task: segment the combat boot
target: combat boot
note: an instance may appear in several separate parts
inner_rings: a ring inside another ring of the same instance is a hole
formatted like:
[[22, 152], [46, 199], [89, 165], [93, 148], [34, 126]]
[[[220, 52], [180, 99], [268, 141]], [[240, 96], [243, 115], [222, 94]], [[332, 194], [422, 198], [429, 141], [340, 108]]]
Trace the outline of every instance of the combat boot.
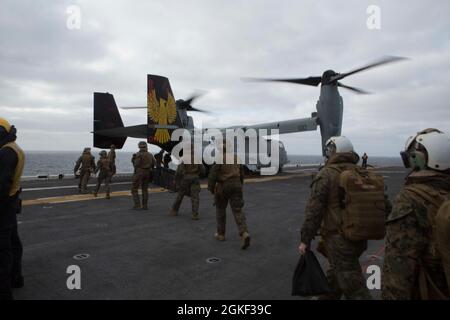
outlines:
[[111, 199], [110, 194], [106, 194], [106, 198], [105, 196], [106, 199]]
[[214, 238], [215, 236], [216, 240], [221, 241], [225, 241], [225, 236], [221, 234], [217, 233], [215, 233]]
[[250, 236], [248, 232], [244, 232], [241, 237], [242, 242], [241, 249], [245, 250], [246, 249], [249, 247], [250, 243]]
[[97, 195], [97, 192], [94, 192], [93, 195], [95, 197], [97, 197], [98, 193]]
[[169, 215], [173, 216], [177, 216], [178, 215], [178, 211], [172, 208], [171, 208], [169, 212]]
[[148, 210], [148, 206], [147, 201], [144, 201], [143, 199], [142, 204], [142, 209], [144, 210]]
[[137, 193], [132, 193], [132, 194], [134, 205], [132, 208], [133, 210], [137, 210], [141, 209], [140, 201], [139, 196]]
[[192, 216], [192, 220], [199, 220], [199, 217], [198, 213], [193, 213]]

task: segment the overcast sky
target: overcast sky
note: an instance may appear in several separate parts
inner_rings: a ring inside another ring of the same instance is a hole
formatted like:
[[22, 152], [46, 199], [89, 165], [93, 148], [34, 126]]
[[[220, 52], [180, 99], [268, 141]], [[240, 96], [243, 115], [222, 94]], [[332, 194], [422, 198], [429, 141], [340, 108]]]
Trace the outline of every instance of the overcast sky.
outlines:
[[[20, 143], [25, 150], [79, 150], [91, 144], [93, 91], [113, 93], [118, 106], [146, 105], [146, 73], [159, 74], [169, 78], [176, 98], [184, 98], [200, 89], [207, 93], [196, 102], [197, 107], [212, 110], [213, 115], [192, 114], [197, 125], [218, 127], [308, 117], [314, 110], [320, 88], [287, 84], [242, 82], [240, 77], [296, 77], [319, 76], [327, 69], [344, 72], [387, 55], [409, 57], [408, 61], [385, 66], [346, 78], [344, 83], [371, 91], [373, 95], [359, 95], [340, 89], [344, 102], [343, 134], [353, 141], [356, 151], [381, 156], [397, 156], [408, 136], [425, 127], [436, 127], [450, 134], [450, 1], [427, 1], [301, 1], [223, 0], [157, 1], [18, 1], [0, 0], [0, 115], [17, 126]], [[320, 132], [316, 131], [281, 136], [289, 154], [320, 154]], [[125, 126], [146, 123], [146, 110], [120, 110]], [[369, 30], [366, 23], [369, 15], [366, 11], [369, 5], [377, 5], [381, 11], [381, 30]], [[71, 5], [79, 6], [81, 15], [80, 28], [71, 29], [66, 25], [70, 15], [67, 11]], [[127, 139], [124, 150], [136, 150], [138, 139]]]

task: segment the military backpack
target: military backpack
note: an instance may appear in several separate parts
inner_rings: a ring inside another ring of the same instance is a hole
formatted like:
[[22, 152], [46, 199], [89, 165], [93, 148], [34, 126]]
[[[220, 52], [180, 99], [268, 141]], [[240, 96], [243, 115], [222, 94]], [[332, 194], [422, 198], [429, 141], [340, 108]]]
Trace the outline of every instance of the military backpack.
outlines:
[[341, 233], [346, 239], [354, 241], [383, 239], [385, 235], [385, 208], [386, 204], [384, 178], [377, 173], [355, 166], [343, 169], [337, 166], [335, 167], [340, 172], [339, 179], [339, 195], [342, 221], [341, 228]]

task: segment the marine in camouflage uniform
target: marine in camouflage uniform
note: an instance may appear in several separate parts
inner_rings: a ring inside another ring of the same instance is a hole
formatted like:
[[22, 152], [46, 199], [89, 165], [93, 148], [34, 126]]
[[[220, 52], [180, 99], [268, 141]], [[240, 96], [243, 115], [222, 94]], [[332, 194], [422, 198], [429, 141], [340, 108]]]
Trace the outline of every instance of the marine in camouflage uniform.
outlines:
[[[139, 209], [148, 210], [148, 186], [151, 179], [152, 172], [156, 162], [152, 154], [149, 151], [148, 153], [147, 144], [144, 140], [138, 143], [139, 148], [139, 152], [133, 155], [132, 161], [134, 168], [134, 174], [132, 178], [132, 190], [131, 190], [134, 203], [133, 209]], [[142, 207], [141, 205], [140, 198], [138, 192], [139, 187], [142, 189]]]
[[239, 163], [236, 155], [232, 164], [214, 164], [211, 169], [208, 179], [208, 190], [214, 195], [215, 199], [217, 226], [217, 232], [215, 236], [218, 241], [225, 241], [226, 223], [226, 210], [228, 203], [229, 203], [237, 225], [242, 242], [241, 248], [246, 249], [250, 244], [250, 236], [248, 232], [245, 215], [242, 209], [244, 205], [243, 194], [243, 185], [244, 175], [243, 166]]
[[[441, 292], [448, 296], [448, 288], [441, 260], [436, 251], [436, 243], [433, 235], [432, 224], [428, 215], [429, 202], [417, 193], [415, 189], [424, 187], [444, 195], [450, 196], [450, 175], [432, 170], [422, 170], [411, 173], [407, 178], [405, 186], [397, 196], [392, 211], [387, 219], [386, 245], [382, 281], [382, 298], [387, 300], [398, 299], [403, 300], [425, 298], [420, 295], [419, 280], [420, 272], [424, 271], [430, 276], [431, 280]], [[441, 298], [434, 289], [430, 287], [428, 299], [437, 299]]]
[[169, 153], [165, 153], [163, 157], [163, 162], [164, 168], [169, 168], [169, 165], [172, 160], [171, 158], [171, 154]]
[[91, 148], [85, 148], [82, 154], [77, 161], [74, 168], [74, 173], [75, 177], [79, 169], [80, 170], [79, 183], [78, 188], [80, 193], [88, 193], [87, 186], [91, 173], [95, 171], [96, 166], [95, 165], [95, 158], [91, 154]]
[[[205, 172], [205, 167], [201, 164], [189, 164], [182, 162], [177, 168], [175, 176], [175, 180], [181, 180], [177, 197], [174, 202], [170, 213], [177, 216], [183, 197], [188, 194], [191, 198], [192, 206], [192, 220], [198, 220], [199, 203], [200, 183], [200, 176], [204, 176]], [[191, 160], [193, 163], [193, 157]]]
[[301, 229], [301, 242], [305, 244], [309, 247], [311, 242], [320, 229], [321, 241], [322, 249], [326, 254], [329, 264], [329, 268], [327, 274], [328, 281], [333, 293], [318, 297], [323, 300], [332, 299], [340, 299], [343, 294], [348, 299], [371, 299], [371, 296], [366, 286], [359, 261], [359, 257], [367, 248], [367, 241], [352, 241], [348, 240], [341, 235], [339, 231], [342, 219], [339, 204], [339, 171], [330, 167], [330, 165], [337, 166], [343, 170], [349, 169], [356, 166], [359, 160], [359, 156], [355, 152], [337, 153], [330, 157], [326, 164], [319, 172], [314, 179], [311, 185], [311, 194], [305, 210], [305, 220]]
[[110, 199], [110, 183], [112, 175], [113, 170], [112, 169], [112, 165], [110, 159], [107, 155], [106, 151], [101, 151], [100, 154], [100, 158], [97, 163], [97, 166], [95, 170], [95, 173], [99, 172], [98, 177], [96, 188], [94, 194], [95, 197], [97, 197], [98, 192], [103, 181], [105, 183], [106, 195], [106, 199]]
[[111, 169], [111, 177], [116, 174], [116, 152], [115, 150], [116, 148], [114, 144], [110, 146], [110, 150], [107, 155], [108, 160], [109, 158]]

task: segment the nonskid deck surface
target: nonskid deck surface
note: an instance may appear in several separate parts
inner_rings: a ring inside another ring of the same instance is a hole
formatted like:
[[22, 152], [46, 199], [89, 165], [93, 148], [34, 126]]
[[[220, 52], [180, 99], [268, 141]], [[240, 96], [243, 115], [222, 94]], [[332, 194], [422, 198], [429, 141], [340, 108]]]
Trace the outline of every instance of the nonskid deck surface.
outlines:
[[[23, 203], [23, 212], [19, 217], [19, 231], [24, 245], [23, 268], [25, 287], [14, 291], [16, 299], [300, 299], [290, 295], [292, 275], [298, 259], [297, 249], [304, 208], [310, 191], [311, 170], [289, 170], [278, 176], [248, 178], [244, 187], [245, 209], [249, 230], [252, 237], [250, 248], [244, 252], [241, 248], [236, 226], [229, 208], [227, 218], [227, 241], [217, 242], [213, 237], [215, 230], [215, 210], [212, 197], [203, 187], [200, 197], [200, 221], [192, 221], [190, 215], [190, 199], [185, 197], [178, 217], [169, 216], [168, 212], [176, 194], [151, 185], [149, 211], [135, 211], [130, 209], [132, 205], [129, 189], [128, 177], [116, 178], [112, 187], [112, 199], [106, 200], [103, 193], [97, 199], [90, 195], [78, 195], [75, 180], [24, 182]], [[402, 185], [406, 172], [398, 168], [384, 168], [379, 170], [385, 176], [389, 195], [392, 200]], [[360, 257], [364, 269], [369, 265], [382, 263], [383, 241], [370, 241], [368, 250]], [[66, 283], [69, 276], [66, 272], [69, 265], [78, 265], [81, 270], [81, 290], [69, 290]], [[374, 297], [379, 297], [379, 290], [372, 290]]]

